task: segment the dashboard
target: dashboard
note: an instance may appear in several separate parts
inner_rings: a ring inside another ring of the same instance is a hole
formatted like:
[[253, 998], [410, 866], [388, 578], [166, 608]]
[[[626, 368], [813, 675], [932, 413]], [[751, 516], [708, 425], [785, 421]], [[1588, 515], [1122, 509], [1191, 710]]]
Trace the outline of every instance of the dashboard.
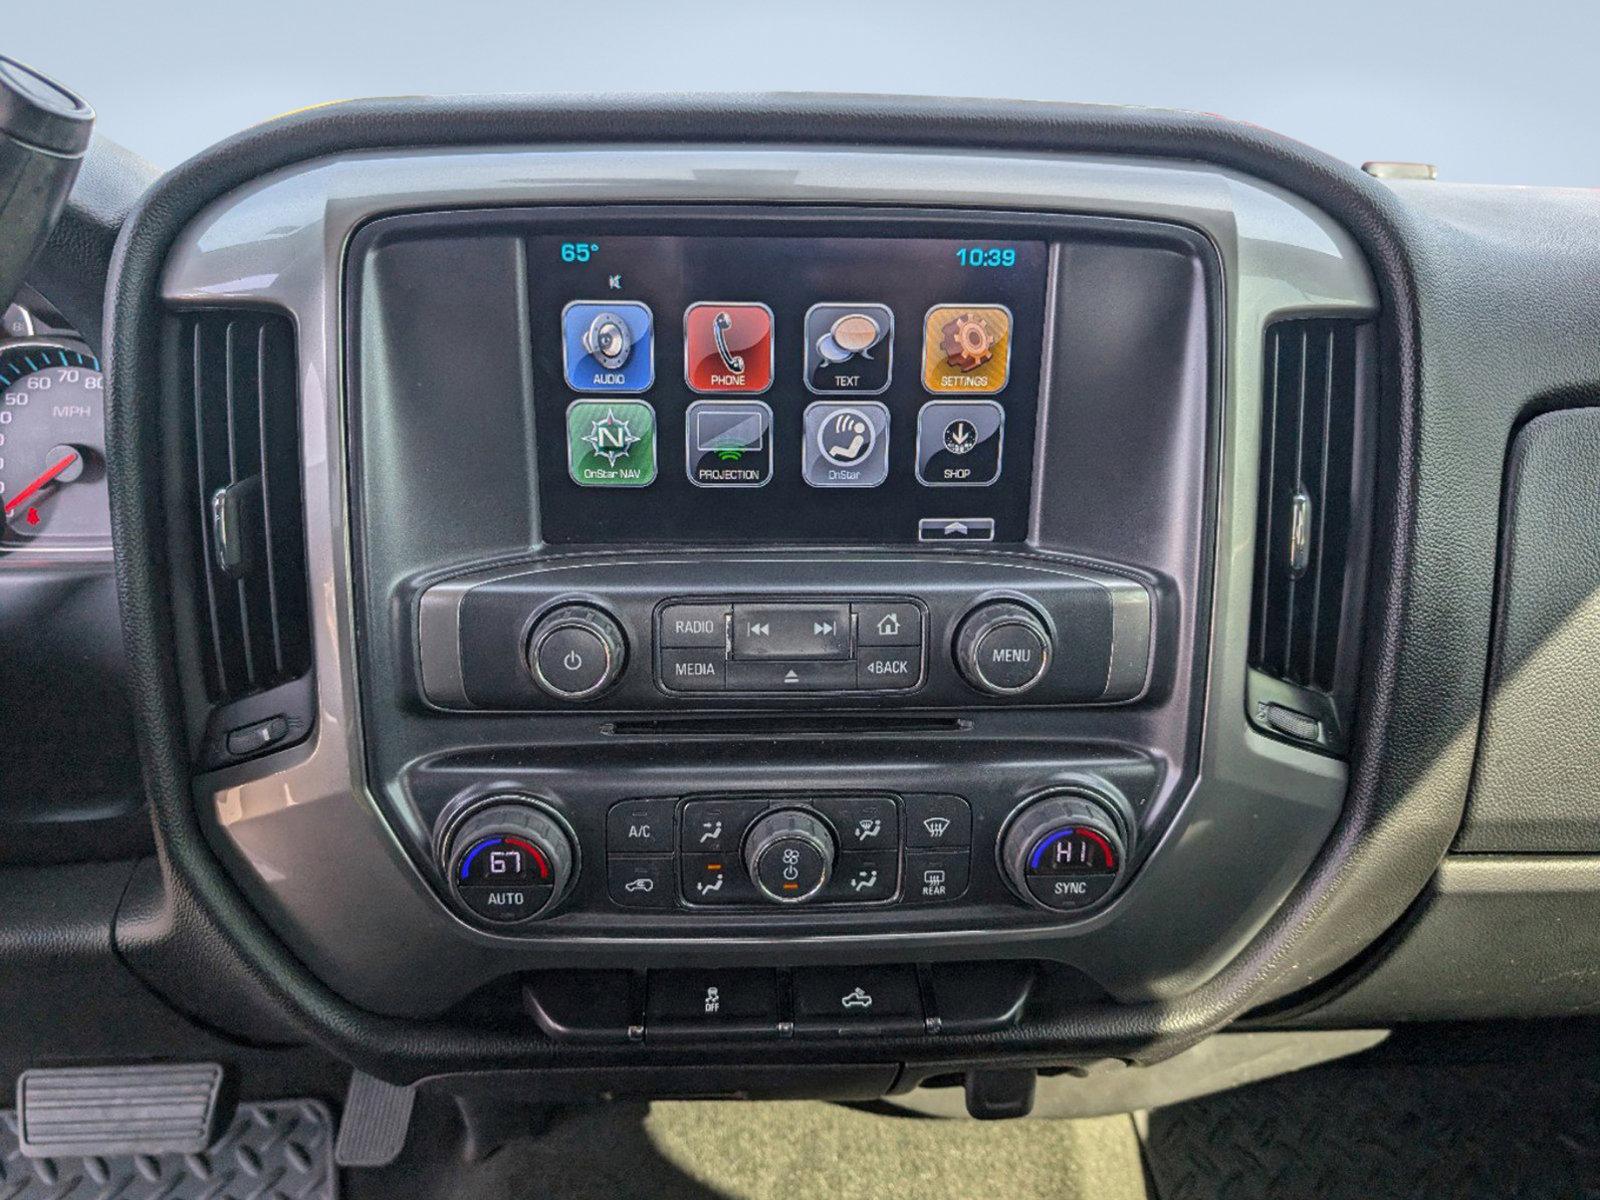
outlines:
[[[104, 581], [112, 539], [156, 858], [127, 892], [127, 963], [159, 992], [192, 975], [224, 1012], [239, 997], [387, 1079], [465, 1078], [555, 1094], [873, 1095], [992, 1066], [1054, 1070], [1157, 1061], [1240, 1019], [1283, 1027], [1594, 1010], [1600, 995], [1510, 977], [1531, 901], [1580, 917], [1593, 895], [1570, 874], [1600, 849], [1583, 804], [1531, 802], [1524, 747], [1577, 703], [1518, 676], [1584, 608], [1564, 564], [1591, 562], [1573, 512], [1585, 410], [1600, 372], [1553, 295], [1497, 256], [1509, 201], [1433, 183], [1381, 183], [1260, 132], [1200, 118], [994, 104], [960, 120], [932, 101], [841, 108], [803, 98], [696, 108], [580, 102], [370, 102], [295, 115], [227, 143], [157, 183], [122, 224], [104, 352], [49, 320], [0, 344], [5, 403], [3, 572], [62, 553]], [[1562, 198], [1526, 199], [1572, 245], [1592, 220]], [[1555, 979], [1574, 947], [1537, 949]], [[1484, 985], [1468, 997], [1440, 985], [1458, 971]]]
[[[1311, 735], [1254, 723], [1239, 696], [1250, 673], [1254, 556], [1214, 550], [1253, 542], [1255, 511], [1220, 501], [1254, 492], [1268, 335], [1287, 331], [1324, 354], [1322, 321], [1339, 328], [1336, 403], [1365, 404], [1359, 372], [1376, 293], [1358, 253], [1331, 221], [1245, 181], [1187, 167], [706, 146], [618, 153], [441, 154], [332, 160], [216, 207], [174, 247], [162, 288], [185, 362], [291, 333], [252, 314], [273, 307], [292, 316], [303, 470], [262, 478], [269, 493], [304, 487], [314, 699], [292, 678], [209, 706], [200, 814], [212, 846], [279, 933], [342, 995], [393, 1016], [432, 1016], [519, 979], [534, 1023], [556, 1041], [715, 1037], [872, 1034], [1005, 1027], [1035, 984], [1124, 1002], [1153, 1001], [1207, 975], [1269, 915], [1336, 821], [1347, 771], [1326, 743], [1342, 729], [1337, 681], [1303, 703], [1280, 678], [1260, 706], [1303, 714]], [[215, 509], [173, 553], [209, 597], [228, 584]], [[202, 648], [258, 635], [206, 601], [195, 618]], [[706, 988], [765, 996], [708, 1015], [657, 998]], [[293, 236], [252, 237], [253, 214], [299, 203], [307, 218]], [[560, 1013], [604, 991], [610, 1023], [575, 1030]], [[809, 988], [837, 992], [833, 1014], [793, 1008]], [[1359, 494], [1357, 455], [1321, 492]], [[211, 432], [195, 435], [210, 495]], [[970, 990], [991, 972], [1022, 992]], [[265, 540], [243, 558], [289, 560]], [[1174, 907], [1173, 888], [1208, 899]]]

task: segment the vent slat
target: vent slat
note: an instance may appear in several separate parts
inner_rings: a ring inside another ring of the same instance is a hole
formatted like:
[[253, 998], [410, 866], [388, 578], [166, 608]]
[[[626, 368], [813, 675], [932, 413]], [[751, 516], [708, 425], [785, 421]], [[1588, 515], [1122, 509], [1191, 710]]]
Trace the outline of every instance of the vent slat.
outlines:
[[[292, 325], [280, 315], [208, 312], [181, 318], [189, 360], [183, 377], [193, 407], [196, 515], [195, 566], [203, 594], [197, 606], [208, 658], [208, 695], [218, 704], [286, 683], [309, 670], [310, 647]], [[219, 536], [213, 501], [228, 517]], [[219, 556], [218, 536], [231, 553]]]
[[[1282, 321], [1267, 332], [1266, 347], [1256, 566], [1250, 647], [1252, 667], [1287, 683], [1328, 693], [1335, 689], [1350, 544], [1355, 438], [1358, 337], [1356, 322], [1327, 319]], [[1296, 570], [1294, 537], [1296, 528], [1304, 529], [1308, 549]]]
[[[262, 538], [265, 545], [273, 545], [271, 465], [269, 458], [269, 413], [271, 409], [268, 374], [269, 347], [267, 329], [264, 325], [257, 331], [256, 350], [256, 363], [258, 434], [257, 468], [261, 481]], [[285, 660], [282, 637], [277, 575], [274, 554], [265, 557], [265, 578], [274, 675], [282, 675]]]

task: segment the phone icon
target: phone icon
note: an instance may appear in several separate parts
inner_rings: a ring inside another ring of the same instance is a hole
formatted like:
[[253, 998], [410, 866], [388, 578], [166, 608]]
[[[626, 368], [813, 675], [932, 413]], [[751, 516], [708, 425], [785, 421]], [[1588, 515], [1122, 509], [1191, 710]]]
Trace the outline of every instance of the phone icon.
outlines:
[[685, 382], [692, 391], [702, 394], [758, 394], [772, 387], [774, 355], [774, 320], [771, 308], [759, 302], [703, 301], [689, 305], [684, 314]]
[[733, 373], [743, 375], [745, 368], [744, 356], [731, 353], [727, 341], [726, 334], [732, 327], [732, 317], [726, 312], [718, 312], [713, 319], [713, 339], [718, 354], [727, 370]]

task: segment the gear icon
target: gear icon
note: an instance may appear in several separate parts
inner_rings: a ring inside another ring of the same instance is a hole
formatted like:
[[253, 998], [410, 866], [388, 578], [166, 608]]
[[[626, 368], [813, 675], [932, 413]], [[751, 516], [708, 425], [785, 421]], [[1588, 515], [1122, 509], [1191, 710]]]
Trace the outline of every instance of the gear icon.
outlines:
[[979, 314], [963, 311], [942, 326], [940, 348], [950, 366], [965, 372], [970, 372], [985, 364], [992, 356], [997, 337], [988, 322]]

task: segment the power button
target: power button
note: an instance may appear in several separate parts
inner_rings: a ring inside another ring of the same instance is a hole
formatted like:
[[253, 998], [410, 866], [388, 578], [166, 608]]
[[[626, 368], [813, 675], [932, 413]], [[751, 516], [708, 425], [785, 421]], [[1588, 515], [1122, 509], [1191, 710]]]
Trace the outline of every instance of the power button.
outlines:
[[608, 687], [621, 674], [625, 653], [625, 646], [619, 629], [605, 613], [586, 605], [570, 605], [552, 612], [538, 622], [529, 639], [528, 664], [536, 682], [544, 691], [563, 699], [581, 699], [594, 695]]

